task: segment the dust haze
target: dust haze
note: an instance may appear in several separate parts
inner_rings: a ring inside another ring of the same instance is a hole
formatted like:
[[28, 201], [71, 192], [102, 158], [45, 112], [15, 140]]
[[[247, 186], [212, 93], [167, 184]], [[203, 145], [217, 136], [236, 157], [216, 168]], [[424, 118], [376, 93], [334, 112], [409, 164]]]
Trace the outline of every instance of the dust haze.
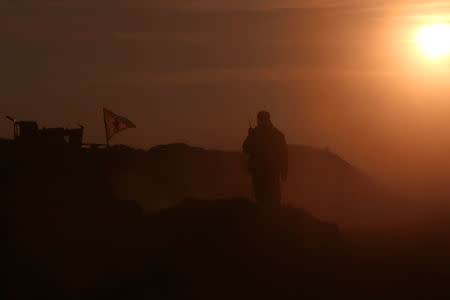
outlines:
[[[57, 296], [60, 291], [45, 283], [57, 280], [62, 290], [75, 297], [115, 295], [112, 287], [124, 285], [119, 298], [150, 296], [151, 279], [158, 281], [159, 292], [164, 292], [172, 273], [177, 274], [178, 296], [202, 289], [186, 271], [200, 265], [199, 278], [213, 285], [233, 277], [237, 296], [270, 281], [270, 295], [280, 298], [279, 289], [285, 288], [285, 294], [299, 296], [298, 281], [304, 282], [305, 296], [325, 277], [330, 291], [338, 290], [346, 279], [359, 281], [361, 298], [381, 280], [380, 297], [423, 283], [425, 293], [447, 280], [450, 194], [450, 55], [433, 61], [422, 53], [416, 40], [417, 30], [431, 22], [450, 23], [450, 6], [447, 1], [299, 1], [113, 0], [73, 1], [69, 0], [41, 1], [22, 0], [0, 2], [0, 138], [3, 202], [12, 259], [7, 265], [12, 280], [5, 289], [14, 297]], [[270, 111], [274, 125], [284, 133], [289, 147], [289, 178], [282, 186], [282, 211], [273, 219], [267, 219], [255, 203], [246, 155], [242, 153], [242, 144], [260, 109]], [[83, 128], [83, 144], [74, 150], [18, 146], [8, 114], [20, 121], [36, 121], [40, 128]], [[137, 128], [116, 134], [106, 149], [102, 108], [107, 108], [131, 119]], [[218, 282], [205, 274], [220, 274], [225, 271]], [[281, 274], [277, 281], [266, 274]], [[23, 290], [23, 282], [36, 289]], [[417, 274], [434, 274], [425, 280]], [[49, 271], [41, 273], [47, 259]], [[53, 274], [67, 274], [66, 280]], [[394, 277], [403, 278], [396, 286]]]

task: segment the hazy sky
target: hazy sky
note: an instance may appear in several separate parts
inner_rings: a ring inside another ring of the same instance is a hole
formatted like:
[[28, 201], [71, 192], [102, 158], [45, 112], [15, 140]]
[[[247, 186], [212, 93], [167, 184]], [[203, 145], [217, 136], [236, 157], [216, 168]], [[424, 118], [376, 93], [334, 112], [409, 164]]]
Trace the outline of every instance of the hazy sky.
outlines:
[[[121, 133], [112, 141], [146, 148], [156, 144], [179, 141], [210, 148], [239, 149], [247, 131], [249, 117], [254, 121], [257, 110], [266, 109], [272, 112], [274, 122], [286, 135], [289, 143], [328, 147], [369, 172], [377, 173], [426, 165], [450, 160], [450, 61], [447, 57], [433, 61], [423, 54], [415, 41], [418, 28], [435, 22], [450, 23], [450, 3], [446, 1], [383, 1], [207, 0], [126, 0], [54, 1], [11, 0], [0, 2], [0, 114], [10, 114], [21, 120], [36, 120], [43, 126], [60, 126], [75, 127], [78, 121], [86, 125], [86, 141], [105, 142], [101, 110], [104, 106], [131, 119], [139, 128]], [[7, 119], [0, 119], [0, 136], [10, 136], [11, 126]]]

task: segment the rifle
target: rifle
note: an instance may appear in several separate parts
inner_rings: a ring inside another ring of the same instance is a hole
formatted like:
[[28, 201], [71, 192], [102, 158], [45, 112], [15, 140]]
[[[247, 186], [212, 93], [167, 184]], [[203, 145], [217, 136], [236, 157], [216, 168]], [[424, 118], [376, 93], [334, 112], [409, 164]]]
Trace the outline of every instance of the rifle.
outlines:
[[254, 130], [253, 125], [250, 118], [249, 119], [249, 127], [248, 132], [249, 134]]

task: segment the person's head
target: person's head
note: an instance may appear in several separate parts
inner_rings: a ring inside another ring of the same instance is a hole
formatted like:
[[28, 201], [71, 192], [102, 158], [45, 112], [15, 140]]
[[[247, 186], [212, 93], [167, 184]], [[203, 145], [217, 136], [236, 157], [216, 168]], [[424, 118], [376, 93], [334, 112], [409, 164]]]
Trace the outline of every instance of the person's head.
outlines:
[[270, 117], [270, 113], [266, 111], [260, 111], [257, 116], [257, 122], [258, 126], [265, 127], [267, 127], [272, 126], [272, 125]]

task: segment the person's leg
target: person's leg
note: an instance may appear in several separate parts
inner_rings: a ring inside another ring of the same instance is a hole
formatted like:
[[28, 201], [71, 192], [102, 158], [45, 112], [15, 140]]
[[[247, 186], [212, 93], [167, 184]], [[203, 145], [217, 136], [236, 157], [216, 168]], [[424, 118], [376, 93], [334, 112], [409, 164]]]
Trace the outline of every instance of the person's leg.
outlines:
[[278, 207], [281, 206], [281, 188], [280, 177], [278, 173], [274, 176], [274, 199], [275, 203]]
[[254, 173], [252, 179], [253, 183], [254, 195], [257, 203], [265, 206], [276, 207], [280, 206], [281, 202], [281, 196], [280, 177], [278, 173], [274, 172], [264, 172], [260, 173]]
[[268, 193], [269, 197], [268, 201], [269, 201], [271, 206], [275, 207], [279, 207], [281, 204], [281, 193], [280, 178], [278, 172], [273, 172], [275, 173], [271, 173], [268, 177], [267, 183], [268, 187]]
[[263, 198], [264, 194], [263, 188], [264, 184], [261, 181], [261, 176], [258, 174], [252, 174], [252, 179], [254, 196], [256, 201], [258, 204], [262, 204], [264, 200]]

